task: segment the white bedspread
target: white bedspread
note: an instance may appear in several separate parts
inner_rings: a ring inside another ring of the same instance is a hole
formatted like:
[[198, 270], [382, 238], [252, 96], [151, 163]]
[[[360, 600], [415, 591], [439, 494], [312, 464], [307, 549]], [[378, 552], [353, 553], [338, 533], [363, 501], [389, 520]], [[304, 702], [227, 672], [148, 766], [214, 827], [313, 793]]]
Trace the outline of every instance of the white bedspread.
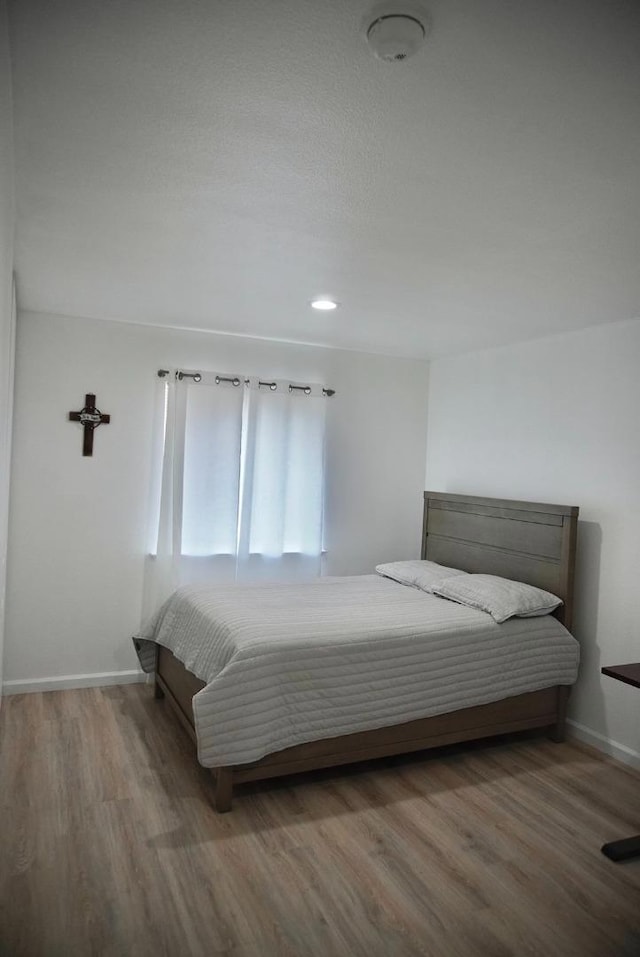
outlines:
[[577, 677], [579, 644], [553, 616], [512, 620], [498, 626], [489, 615], [375, 575], [320, 579], [312, 584], [239, 586], [187, 586], [178, 590], [134, 641], [144, 667], [149, 670], [149, 641], [164, 645], [206, 685], [193, 699], [199, 761], [207, 768], [252, 762], [272, 752], [303, 742], [391, 725], [477, 705], [559, 684], [571, 685]]

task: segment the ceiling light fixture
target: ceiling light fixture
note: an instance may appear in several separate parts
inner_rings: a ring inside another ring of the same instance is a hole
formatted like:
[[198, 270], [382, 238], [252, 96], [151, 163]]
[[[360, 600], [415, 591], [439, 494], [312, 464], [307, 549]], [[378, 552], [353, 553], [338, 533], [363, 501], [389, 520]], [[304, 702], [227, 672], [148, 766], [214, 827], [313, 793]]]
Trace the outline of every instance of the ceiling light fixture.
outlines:
[[338, 305], [336, 301], [326, 298], [318, 298], [311, 301], [311, 306], [315, 309], [321, 311], [331, 311], [336, 309]]

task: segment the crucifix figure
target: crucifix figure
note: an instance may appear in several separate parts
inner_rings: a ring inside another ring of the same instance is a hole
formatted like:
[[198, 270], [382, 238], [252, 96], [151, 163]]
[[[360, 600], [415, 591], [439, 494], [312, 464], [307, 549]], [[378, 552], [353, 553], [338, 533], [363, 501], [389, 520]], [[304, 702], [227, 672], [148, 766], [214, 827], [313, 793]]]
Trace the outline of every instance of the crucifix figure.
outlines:
[[93, 452], [93, 431], [101, 424], [108, 424], [110, 421], [110, 415], [101, 413], [95, 406], [96, 397], [95, 394], [86, 394], [85, 399], [85, 407], [77, 413], [73, 411], [69, 412], [69, 420], [80, 422], [84, 428], [83, 456], [92, 456]]

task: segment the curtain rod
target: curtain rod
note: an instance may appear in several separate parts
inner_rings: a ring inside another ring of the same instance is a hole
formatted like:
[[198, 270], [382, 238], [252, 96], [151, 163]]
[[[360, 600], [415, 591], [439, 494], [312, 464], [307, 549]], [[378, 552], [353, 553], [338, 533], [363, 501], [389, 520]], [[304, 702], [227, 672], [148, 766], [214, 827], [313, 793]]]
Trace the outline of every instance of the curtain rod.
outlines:
[[[191, 378], [196, 383], [201, 381], [202, 377], [200, 372], [191, 373], [178, 370], [175, 374], [175, 378], [180, 381], [186, 378]], [[239, 386], [242, 380], [238, 376], [228, 377], [216, 375], [215, 382], [217, 385], [223, 382], [229, 382], [235, 387]], [[312, 393], [311, 386], [299, 385], [289, 383], [288, 392], [301, 391], [308, 396]], [[258, 386], [268, 386], [271, 391], [276, 391], [278, 387], [277, 382], [260, 380], [258, 382]], [[157, 372], [158, 377], [163, 378], [171, 374], [169, 369], [158, 369]], [[335, 394], [335, 390], [322, 387], [322, 392], [324, 396], [331, 397]], [[244, 383], [249, 384], [249, 378], [244, 378]]]

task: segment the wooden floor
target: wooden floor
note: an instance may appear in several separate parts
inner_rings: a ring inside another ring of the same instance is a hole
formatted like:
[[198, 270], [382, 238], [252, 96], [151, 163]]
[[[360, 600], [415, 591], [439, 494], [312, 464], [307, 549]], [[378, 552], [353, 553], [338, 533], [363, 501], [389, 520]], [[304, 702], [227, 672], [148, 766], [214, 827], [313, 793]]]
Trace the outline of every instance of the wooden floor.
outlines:
[[555, 957], [637, 957], [640, 953], [640, 861], [614, 865], [598, 851], [603, 842], [640, 831], [640, 777], [589, 751], [536, 738], [448, 749], [431, 754], [240, 788], [231, 814], [219, 816], [210, 808], [210, 776], [197, 765], [188, 739], [164, 704], [153, 701], [150, 686], [133, 686], [5, 697], [0, 714], [0, 953], [5, 957], [126, 957], [211, 955], [323, 955], [470, 957]]

